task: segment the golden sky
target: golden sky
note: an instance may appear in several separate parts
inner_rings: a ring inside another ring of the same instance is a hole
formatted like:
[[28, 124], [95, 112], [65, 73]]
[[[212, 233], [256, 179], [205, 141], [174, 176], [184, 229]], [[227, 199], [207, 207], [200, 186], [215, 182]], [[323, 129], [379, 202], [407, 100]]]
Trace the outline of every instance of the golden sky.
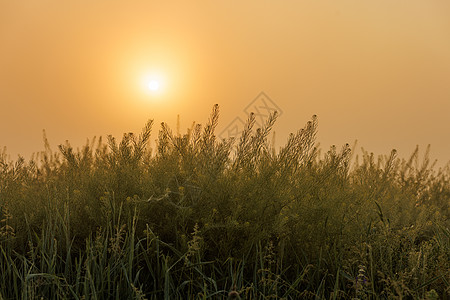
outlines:
[[[148, 119], [154, 119], [156, 124], [166, 121], [175, 129], [177, 115], [181, 115], [181, 128], [186, 128], [194, 121], [205, 123], [214, 104], [219, 103], [221, 110], [219, 132], [237, 117], [246, 120], [245, 108], [263, 91], [283, 112], [276, 125], [277, 144], [284, 144], [288, 134], [304, 126], [313, 114], [317, 114], [319, 121], [318, 139], [325, 151], [332, 143], [340, 146], [358, 140], [358, 145], [377, 154], [387, 154], [393, 148], [398, 149], [400, 156], [408, 156], [417, 144], [423, 149], [431, 143], [431, 155], [442, 163], [450, 160], [450, 2], [446, 0], [234, 0], [185, 1], [39, 0], [0, 0], [0, 147], [6, 146], [13, 159], [19, 153], [27, 156], [43, 149], [42, 130], [46, 130], [52, 149], [68, 140], [75, 146], [82, 146], [88, 137], [111, 134], [119, 137], [125, 132], [138, 132]], [[160, 87], [155, 93], [147, 88], [149, 80], [158, 80]], [[154, 129], [153, 138], [157, 137], [158, 124]]]

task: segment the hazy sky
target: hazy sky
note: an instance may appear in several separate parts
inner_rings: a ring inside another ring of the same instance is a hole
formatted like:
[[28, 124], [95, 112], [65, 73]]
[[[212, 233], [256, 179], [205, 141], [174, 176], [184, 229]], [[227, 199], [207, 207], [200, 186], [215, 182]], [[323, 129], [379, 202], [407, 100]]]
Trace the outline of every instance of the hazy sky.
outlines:
[[[304, 126], [313, 114], [317, 114], [319, 121], [318, 139], [325, 151], [331, 144], [341, 145], [358, 140], [358, 145], [377, 154], [387, 154], [393, 148], [398, 149], [400, 156], [408, 156], [417, 144], [423, 149], [431, 143], [431, 155], [442, 163], [450, 160], [450, 0], [276, 0], [202, 1], [22, 0], [0, 0], [0, 147], [6, 146], [13, 159], [19, 153], [26, 155], [43, 149], [42, 130], [46, 130], [52, 149], [68, 140], [75, 146], [82, 146], [89, 137], [111, 134], [119, 138], [125, 132], [138, 132], [148, 119], [155, 119], [154, 140], [161, 121], [167, 121], [175, 130], [176, 116], [180, 114], [182, 131], [194, 121], [205, 123], [214, 104], [219, 103], [221, 110], [219, 132], [236, 118], [246, 119], [245, 107], [263, 91], [284, 111], [276, 124], [277, 144], [283, 144], [288, 134]], [[150, 80], [158, 80], [161, 88], [155, 93], [146, 87]]]

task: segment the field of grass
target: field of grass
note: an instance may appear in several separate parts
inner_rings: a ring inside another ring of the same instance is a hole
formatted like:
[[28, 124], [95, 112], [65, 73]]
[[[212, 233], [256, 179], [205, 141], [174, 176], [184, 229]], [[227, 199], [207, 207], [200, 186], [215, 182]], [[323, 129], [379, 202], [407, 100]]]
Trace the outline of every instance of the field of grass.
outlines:
[[270, 116], [264, 127], [256, 129], [254, 116], [250, 116], [242, 136], [234, 141], [217, 139], [213, 133], [218, 122], [218, 107], [215, 106], [206, 126], [194, 125], [186, 134], [172, 133], [165, 123], [161, 125], [155, 149], [148, 147], [153, 123], [149, 122], [139, 135], [125, 134], [120, 142], [109, 136], [107, 141], [94, 140], [77, 151], [66, 143], [55, 153], [48, 147], [28, 161], [20, 158], [12, 162], [4, 151], [0, 157], [0, 299], [310, 299], [450, 299], [450, 169], [435, 170], [426, 153], [422, 157], [416, 148], [409, 160], [399, 159], [394, 151], [388, 155], [376, 157], [368, 152], [356, 158], [348, 145], [321, 153], [315, 143], [317, 120], [315, 116], [301, 129], [290, 137], [282, 148], [276, 151], [267, 140], [277, 115]]

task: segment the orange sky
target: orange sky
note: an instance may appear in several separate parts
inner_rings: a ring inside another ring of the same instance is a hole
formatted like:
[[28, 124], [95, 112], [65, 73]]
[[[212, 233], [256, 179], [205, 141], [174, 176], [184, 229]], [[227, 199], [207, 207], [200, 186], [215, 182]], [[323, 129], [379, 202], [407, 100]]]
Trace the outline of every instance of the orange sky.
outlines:
[[[288, 134], [304, 126], [314, 113], [320, 118], [318, 139], [325, 150], [332, 144], [339, 146], [358, 140], [358, 145], [377, 154], [386, 154], [393, 148], [398, 149], [400, 156], [408, 156], [417, 144], [423, 148], [430, 143], [432, 157], [443, 163], [450, 160], [450, 114], [450, 2], [446, 0], [303, 0], [189, 1], [34, 0], [22, 1], [0, 0], [0, 147], [6, 146], [13, 159], [19, 152], [27, 157], [33, 152], [43, 150], [42, 129], [46, 130], [53, 150], [67, 139], [75, 146], [83, 145], [87, 137], [111, 134], [120, 137], [123, 132], [138, 132], [148, 119], [154, 119], [157, 124], [165, 120], [175, 129], [177, 113], [181, 115], [182, 129], [195, 121], [205, 123], [215, 102], [221, 106], [219, 132], [237, 117], [246, 119], [245, 108], [262, 90], [284, 111], [276, 124], [277, 144], [283, 144]], [[161, 89], [156, 95], [144, 87], [150, 77], [161, 81]], [[153, 138], [157, 137], [158, 126], [154, 129]]]

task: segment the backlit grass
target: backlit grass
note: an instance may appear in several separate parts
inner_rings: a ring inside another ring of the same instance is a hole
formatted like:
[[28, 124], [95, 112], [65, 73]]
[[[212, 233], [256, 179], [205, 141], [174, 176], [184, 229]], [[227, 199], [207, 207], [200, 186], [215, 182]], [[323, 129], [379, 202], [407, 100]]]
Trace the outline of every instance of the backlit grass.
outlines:
[[125, 134], [120, 142], [109, 136], [106, 142], [95, 140], [76, 151], [67, 143], [54, 152], [48, 146], [29, 161], [19, 158], [12, 162], [4, 151], [0, 159], [0, 299], [264, 299], [450, 299], [450, 173], [448, 167], [436, 171], [426, 153], [421, 159], [417, 148], [408, 160], [398, 158], [395, 151], [378, 157], [366, 152], [358, 158], [353, 157], [349, 146], [333, 147], [321, 155], [315, 144], [318, 119], [314, 116], [302, 129], [291, 135], [280, 150], [273, 149], [267, 139], [277, 115], [270, 116], [262, 128], [254, 128], [255, 118], [251, 115], [239, 140], [220, 140], [213, 134], [218, 122], [218, 107], [215, 106], [206, 126], [195, 125], [184, 135], [172, 133], [166, 124], [161, 124], [155, 149], [148, 148], [153, 123], [147, 123], [140, 135]]

